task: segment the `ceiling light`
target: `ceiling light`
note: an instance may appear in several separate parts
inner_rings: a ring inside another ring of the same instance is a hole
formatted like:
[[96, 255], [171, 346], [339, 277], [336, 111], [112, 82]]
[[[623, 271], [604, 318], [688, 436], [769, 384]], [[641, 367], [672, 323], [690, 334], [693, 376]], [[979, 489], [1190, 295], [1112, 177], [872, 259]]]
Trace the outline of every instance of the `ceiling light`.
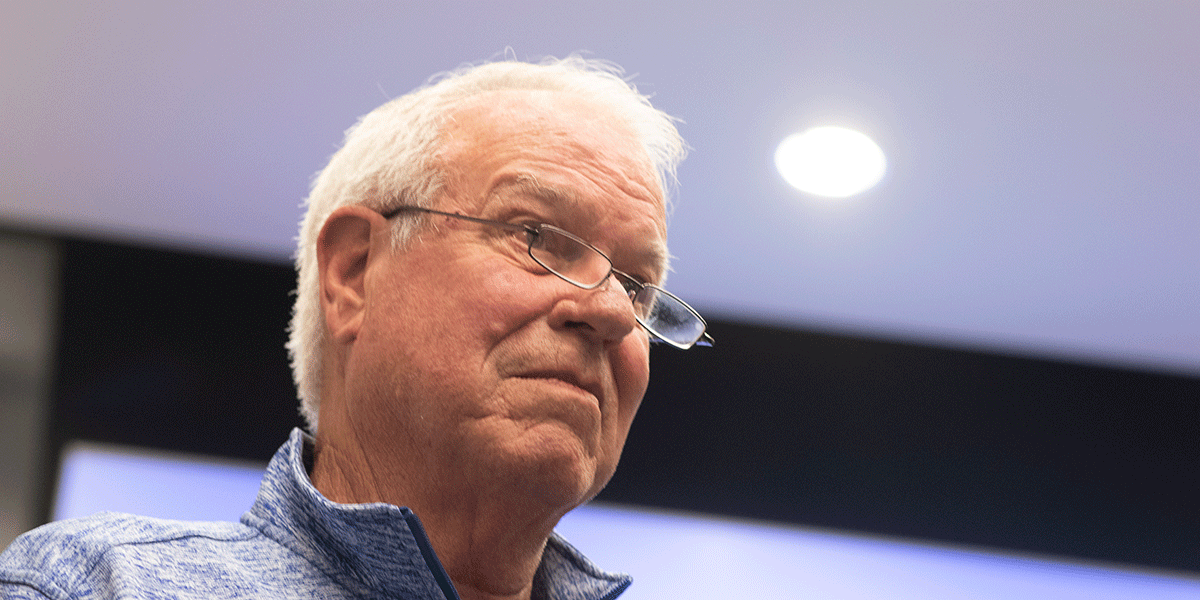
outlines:
[[880, 147], [867, 136], [857, 131], [840, 127], [824, 126], [789, 136], [780, 143], [775, 154], [776, 167], [787, 182], [797, 189], [815, 195], [834, 198], [843, 198], [865, 191], [879, 182], [886, 171], [886, 159]]

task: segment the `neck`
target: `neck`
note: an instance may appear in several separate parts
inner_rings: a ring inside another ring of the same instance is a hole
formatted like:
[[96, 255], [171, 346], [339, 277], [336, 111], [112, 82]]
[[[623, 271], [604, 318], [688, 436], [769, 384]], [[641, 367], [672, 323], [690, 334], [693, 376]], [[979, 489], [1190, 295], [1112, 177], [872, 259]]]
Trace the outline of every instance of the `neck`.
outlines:
[[463, 600], [527, 600], [531, 594], [533, 578], [540, 563], [546, 542], [560, 518], [572, 506], [552, 508], [504, 485], [452, 486], [443, 481], [421, 483], [405, 468], [393, 473], [379, 472], [358, 446], [332, 443], [318, 435], [311, 478], [315, 487], [330, 500], [341, 503], [383, 502], [408, 507], [420, 518], [435, 552]]

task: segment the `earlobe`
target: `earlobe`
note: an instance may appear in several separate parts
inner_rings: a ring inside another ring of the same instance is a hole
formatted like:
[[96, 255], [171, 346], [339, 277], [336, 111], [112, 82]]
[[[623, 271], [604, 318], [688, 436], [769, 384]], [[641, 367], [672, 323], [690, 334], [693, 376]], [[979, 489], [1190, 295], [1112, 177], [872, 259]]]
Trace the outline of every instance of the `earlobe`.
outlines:
[[372, 249], [372, 229], [386, 223], [379, 214], [361, 206], [351, 206], [338, 209], [326, 221], [319, 235], [316, 248], [319, 268], [321, 303], [326, 326], [332, 340], [336, 343], [348, 343], [356, 339], [363, 320], [366, 303], [366, 272]]

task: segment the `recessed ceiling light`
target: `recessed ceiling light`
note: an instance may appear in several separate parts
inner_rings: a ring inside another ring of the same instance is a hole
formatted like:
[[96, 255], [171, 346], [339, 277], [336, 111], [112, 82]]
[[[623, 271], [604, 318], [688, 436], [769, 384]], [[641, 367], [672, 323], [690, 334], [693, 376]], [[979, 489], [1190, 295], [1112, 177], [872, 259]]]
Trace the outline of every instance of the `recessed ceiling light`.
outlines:
[[774, 156], [777, 168], [785, 180], [795, 188], [814, 195], [835, 198], [843, 198], [865, 191], [879, 182], [886, 171], [886, 159], [880, 147], [865, 134], [846, 128], [824, 125], [785, 138], [779, 145]]

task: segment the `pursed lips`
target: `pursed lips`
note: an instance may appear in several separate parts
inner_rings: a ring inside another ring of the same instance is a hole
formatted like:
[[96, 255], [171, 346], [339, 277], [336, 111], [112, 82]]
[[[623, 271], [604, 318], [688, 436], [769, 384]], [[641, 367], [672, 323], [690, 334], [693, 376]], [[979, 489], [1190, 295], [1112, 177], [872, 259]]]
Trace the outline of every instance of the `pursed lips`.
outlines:
[[590, 380], [586, 380], [575, 373], [567, 371], [535, 371], [518, 375], [519, 378], [526, 379], [542, 379], [555, 381], [569, 385], [575, 388], [590, 394], [599, 402], [602, 396], [601, 391], [601, 386], [598, 381]]

